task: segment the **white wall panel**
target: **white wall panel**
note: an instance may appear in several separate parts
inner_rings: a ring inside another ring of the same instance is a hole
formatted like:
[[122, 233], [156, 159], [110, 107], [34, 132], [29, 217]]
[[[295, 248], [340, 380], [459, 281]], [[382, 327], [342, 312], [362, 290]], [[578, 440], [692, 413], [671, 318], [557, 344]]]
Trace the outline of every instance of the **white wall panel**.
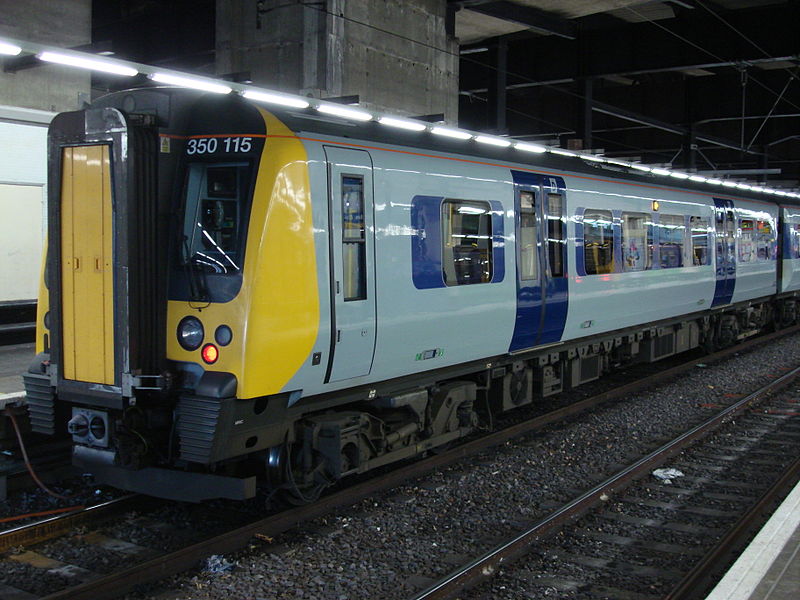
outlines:
[[0, 239], [4, 240], [0, 254], [0, 301], [35, 299], [38, 295], [38, 283], [42, 251], [46, 228], [47, 136], [47, 126], [0, 121]]
[[3, 242], [0, 252], [0, 301], [35, 299], [38, 295], [38, 290], [42, 251], [42, 216], [44, 199], [43, 186], [0, 184], [0, 238]]

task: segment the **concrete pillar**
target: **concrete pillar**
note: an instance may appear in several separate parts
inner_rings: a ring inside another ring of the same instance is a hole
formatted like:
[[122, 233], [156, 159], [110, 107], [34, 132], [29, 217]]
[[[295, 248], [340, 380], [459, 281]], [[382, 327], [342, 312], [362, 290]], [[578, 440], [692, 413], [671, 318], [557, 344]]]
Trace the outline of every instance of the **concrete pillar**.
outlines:
[[289, 3], [284, 0], [264, 0], [257, 2], [217, 0], [216, 46], [217, 54], [216, 72], [220, 74], [249, 71], [254, 85], [322, 98], [358, 95], [362, 106], [408, 115], [444, 113], [447, 121], [456, 123], [458, 104], [458, 41], [446, 32], [447, 4], [438, 0], [407, 0], [403, 2], [375, 2], [367, 0], [329, 0], [319, 3]]
[[[70, 47], [91, 43], [91, 0], [24, 0], [0, 0], [0, 35], [32, 42], [62, 47]], [[15, 72], [4, 72], [2, 65], [13, 58], [0, 58], [0, 105], [4, 105], [55, 112], [77, 110], [84, 100], [88, 100], [90, 88], [90, 73], [85, 70], [55, 65], [44, 65]]]

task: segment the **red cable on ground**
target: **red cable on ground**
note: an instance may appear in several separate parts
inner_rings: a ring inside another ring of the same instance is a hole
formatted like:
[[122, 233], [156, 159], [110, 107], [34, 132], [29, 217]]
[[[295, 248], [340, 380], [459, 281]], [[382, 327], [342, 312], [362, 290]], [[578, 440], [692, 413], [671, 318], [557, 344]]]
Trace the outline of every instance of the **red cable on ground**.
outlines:
[[45, 516], [67, 512], [81, 510], [85, 508], [84, 504], [75, 506], [61, 508], [31, 513], [9, 517], [0, 518], [0, 523], [10, 522], [29, 518]]
[[71, 497], [59, 494], [53, 491], [44, 484], [39, 478], [35, 472], [29, 460], [19, 427], [15, 417], [10, 411], [6, 411], [6, 415], [11, 419], [25, 463], [27, 469], [32, 478], [43, 491], [56, 498], [63, 500], [69, 500]]

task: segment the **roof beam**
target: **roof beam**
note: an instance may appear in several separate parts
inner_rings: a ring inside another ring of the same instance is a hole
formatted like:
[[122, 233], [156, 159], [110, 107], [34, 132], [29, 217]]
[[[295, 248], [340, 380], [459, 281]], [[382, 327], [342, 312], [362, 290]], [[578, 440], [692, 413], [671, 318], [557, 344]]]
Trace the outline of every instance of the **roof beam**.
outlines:
[[535, 32], [553, 35], [570, 40], [577, 40], [577, 26], [573, 21], [561, 18], [542, 10], [506, 1], [495, 1], [493, 2], [484, 2], [472, 4], [468, 2], [462, 4], [463, 8], [492, 17], [522, 25]]

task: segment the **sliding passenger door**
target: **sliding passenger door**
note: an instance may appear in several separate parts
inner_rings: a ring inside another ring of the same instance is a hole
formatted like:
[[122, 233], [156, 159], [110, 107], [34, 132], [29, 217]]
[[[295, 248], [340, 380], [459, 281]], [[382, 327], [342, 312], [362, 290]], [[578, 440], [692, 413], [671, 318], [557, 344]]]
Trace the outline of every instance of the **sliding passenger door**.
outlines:
[[375, 275], [374, 264], [374, 223], [372, 165], [370, 155], [365, 151], [333, 147], [324, 147], [328, 163], [331, 290], [331, 349], [326, 382], [333, 382], [368, 375], [372, 365], [376, 336]]
[[548, 177], [521, 171], [512, 171], [515, 192], [517, 283], [517, 306], [515, 327], [509, 352], [517, 352], [539, 345], [556, 342], [561, 339], [566, 320], [567, 302], [567, 285], [565, 235], [565, 184], [561, 177]]
[[539, 192], [534, 186], [519, 185], [515, 194], [516, 211], [517, 269], [517, 316], [510, 351], [522, 350], [533, 346], [538, 338], [543, 312], [542, 282], [543, 278], [543, 262], [542, 258]]
[[733, 201], [715, 199], [715, 219], [716, 279], [715, 292], [712, 306], [725, 305], [730, 303], [733, 297], [736, 274], [736, 257], [735, 240], [736, 226]]

